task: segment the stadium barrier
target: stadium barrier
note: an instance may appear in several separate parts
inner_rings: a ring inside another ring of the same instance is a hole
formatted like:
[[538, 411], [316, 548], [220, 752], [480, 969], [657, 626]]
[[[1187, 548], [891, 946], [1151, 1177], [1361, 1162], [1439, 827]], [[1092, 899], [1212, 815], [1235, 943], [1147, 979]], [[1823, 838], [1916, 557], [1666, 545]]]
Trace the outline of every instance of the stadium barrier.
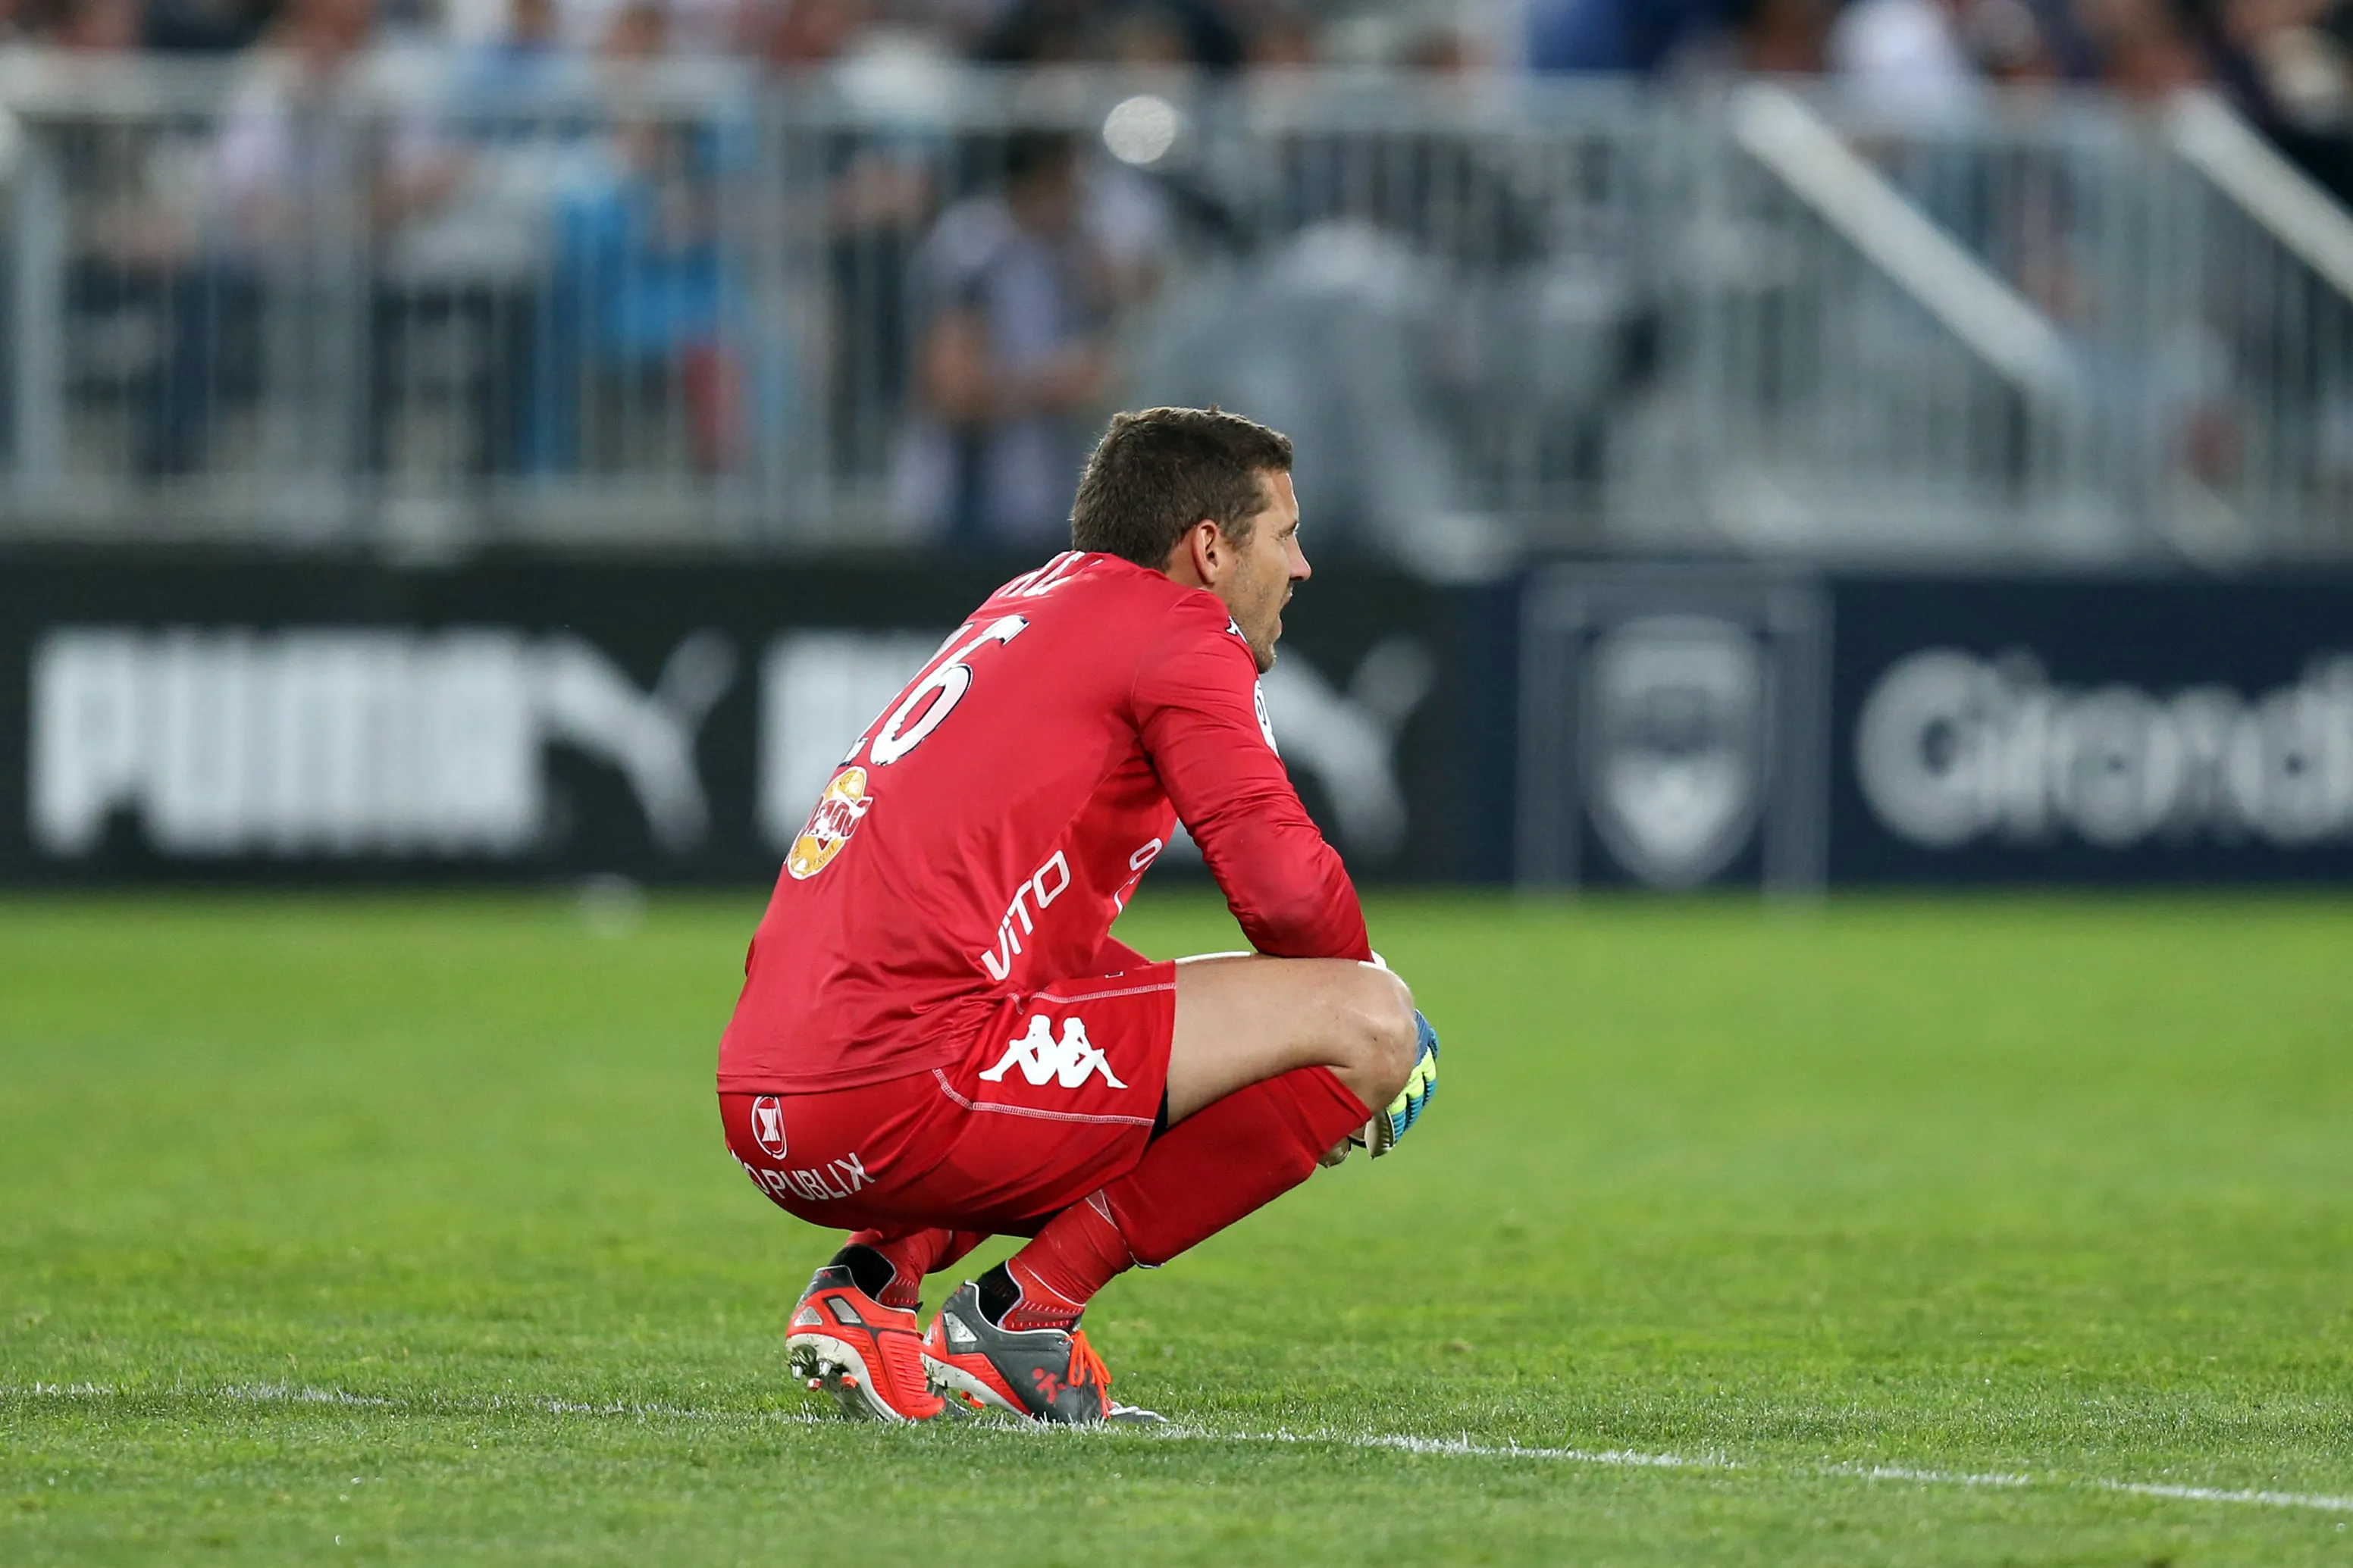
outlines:
[[[1310, 504], [1367, 549], [1480, 573], [1532, 547], [1651, 553], [1694, 547], [1902, 561], [2339, 558], [2353, 548], [2353, 219], [2217, 101], [2187, 99], [2161, 117], [2097, 96], [2035, 91], [1933, 111], [1756, 82], [1690, 96], [1617, 82], [1447, 81], [1319, 72], [1226, 84], [1124, 73], [1007, 74], [881, 58], [783, 82], [713, 59], [531, 61], [397, 47], [326, 64], [259, 57], [230, 66], [10, 51], [0, 82], [0, 534], [374, 545], [417, 552], [608, 540], [742, 552], [940, 540], [963, 529], [1044, 543], [1080, 452], [1113, 406], [1222, 400], [1294, 434]], [[920, 373], [944, 310], [986, 298], [992, 334], [1070, 371], [1069, 412], [1000, 429], [950, 425]], [[1044, 241], [1008, 216], [1010, 170], [1040, 133], [1066, 138], [1083, 163], [1060, 237]]]
[[[1577, 563], [1486, 586], [1441, 586], [1362, 567], [1324, 568], [1290, 610], [1283, 657], [1265, 683], [1277, 739], [1312, 810], [1359, 874], [1374, 879], [1676, 888], [1752, 885], [1800, 893], [1831, 884], [2353, 881], [2353, 576], [2253, 580], [2171, 577], [1809, 575], [1744, 565]], [[556, 879], [610, 872], [649, 881], [747, 883], [769, 879], [850, 741], [976, 602], [1026, 562], [912, 563], [824, 557], [761, 565], [522, 557], [438, 569], [234, 552], [49, 551], [0, 554], [0, 881], [21, 884]]]

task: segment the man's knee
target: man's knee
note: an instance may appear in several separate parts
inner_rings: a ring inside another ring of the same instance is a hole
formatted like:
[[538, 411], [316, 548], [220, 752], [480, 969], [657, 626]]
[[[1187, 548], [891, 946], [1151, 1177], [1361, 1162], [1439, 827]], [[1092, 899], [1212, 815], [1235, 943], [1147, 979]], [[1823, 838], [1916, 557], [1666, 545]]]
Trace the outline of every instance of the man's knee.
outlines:
[[1349, 1052], [1359, 1094], [1371, 1105], [1385, 1105], [1403, 1089], [1414, 1070], [1419, 1034], [1412, 995], [1406, 984], [1387, 970], [1366, 966], [1358, 971], [1357, 994], [1351, 1009], [1351, 1027], [1356, 1036]]

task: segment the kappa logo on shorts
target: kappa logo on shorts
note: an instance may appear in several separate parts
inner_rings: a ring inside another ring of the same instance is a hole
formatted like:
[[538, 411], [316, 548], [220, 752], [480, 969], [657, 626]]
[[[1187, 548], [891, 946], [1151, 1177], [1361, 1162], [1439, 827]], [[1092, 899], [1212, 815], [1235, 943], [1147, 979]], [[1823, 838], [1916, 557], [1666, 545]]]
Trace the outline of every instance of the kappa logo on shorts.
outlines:
[[761, 1096], [754, 1100], [751, 1108], [750, 1125], [752, 1135], [758, 1147], [772, 1159], [781, 1162], [786, 1155], [786, 1143], [780, 1100], [775, 1096]]
[[1082, 1021], [1075, 1016], [1065, 1019], [1059, 1041], [1053, 1037], [1049, 1017], [1042, 1014], [1031, 1016], [1027, 1032], [1009, 1042], [1006, 1054], [995, 1067], [977, 1075], [982, 1081], [1001, 1082], [1011, 1068], [1018, 1065], [1028, 1083], [1039, 1087], [1055, 1079], [1064, 1089], [1078, 1089], [1098, 1069], [1111, 1089], [1124, 1089], [1127, 1086], [1114, 1075], [1104, 1055], [1088, 1038]]
[[860, 820], [873, 807], [873, 799], [868, 793], [868, 773], [863, 767], [842, 767], [830, 780], [800, 836], [795, 841], [786, 858], [786, 869], [795, 879], [807, 879], [822, 871], [855, 832]]

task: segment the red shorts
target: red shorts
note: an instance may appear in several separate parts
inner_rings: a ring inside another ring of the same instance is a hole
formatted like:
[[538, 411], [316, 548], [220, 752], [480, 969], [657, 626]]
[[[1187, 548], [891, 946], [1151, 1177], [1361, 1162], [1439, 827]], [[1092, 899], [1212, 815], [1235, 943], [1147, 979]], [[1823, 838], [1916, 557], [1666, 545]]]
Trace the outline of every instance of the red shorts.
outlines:
[[898, 1229], [923, 1225], [1021, 1235], [1135, 1165], [1162, 1116], [1175, 1015], [1174, 964], [1163, 963], [1113, 975], [1061, 982], [1037, 993], [1006, 997], [965, 1034], [955, 1063], [929, 1072], [839, 1090], [719, 1096], [729, 1149], [762, 1190], [794, 1215], [828, 1227]]

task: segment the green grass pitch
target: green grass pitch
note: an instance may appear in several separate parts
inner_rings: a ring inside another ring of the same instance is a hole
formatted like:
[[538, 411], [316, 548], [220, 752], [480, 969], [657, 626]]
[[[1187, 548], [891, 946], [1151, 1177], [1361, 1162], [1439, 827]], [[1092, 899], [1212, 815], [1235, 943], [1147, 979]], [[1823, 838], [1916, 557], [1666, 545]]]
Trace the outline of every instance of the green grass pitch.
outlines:
[[[1172, 1414], [1173, 1431], [1062, 1433], [980, 1422], [907, 1432], [842, 1424], [791, 1382], [782, 1362], [786, 1309], [833, 1239], [775, 1212], [723, 1153], [709, 1072], [758, 900], [658, 898], [639, 928], [600, 936], [565, 898], [187, 897], [0, 901], [0, 1563], [322, 1561], [868, 1563], [916, 1554], [960, 1563], [1398, 1563], [2275, 1564], [2353, 1562], [2353, 910], [2331, 900], [1859, 900], [1780, 915], [1750, 904], [1378, 896], [1374, 935], [1446, 1037], [1444, 1093], [1393, 1160], [1349, 1163], [1161, 1271], [1116, 1281], [1090, 1317], [1122, 1396]], [[1149, 893], [1123, 932], [1161, 955], [1236, 944], [1216, 904], [1178, 888]]]

